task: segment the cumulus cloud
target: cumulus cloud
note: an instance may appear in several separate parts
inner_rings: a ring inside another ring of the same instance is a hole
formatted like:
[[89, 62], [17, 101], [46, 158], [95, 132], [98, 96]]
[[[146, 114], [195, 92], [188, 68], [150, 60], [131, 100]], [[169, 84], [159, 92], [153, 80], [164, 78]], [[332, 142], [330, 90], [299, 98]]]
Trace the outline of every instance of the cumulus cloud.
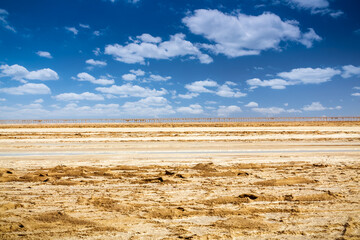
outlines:
[[306, 84], [317, 84], [329, 81], [330, 79], [336, 75], [338, 75], [342, 72], [340, 70], [336, 70], [328, 67], [328, 68], [321, 69], [323, 68], [300, 68], [294, 69], [289, 72], [282, 72], [277, 74], [278, 76], [291, 80], [291, 81]]
[[267, 80], [263, 80], [256, 78], [250, 79], [246, 81], [252, 90], [253, 89], [259, 87], [269, 87], [273, 89], [285, 89], [287, 86], [303, 84], [318, 84], [326, 82], [331, 80], [334, 76], [339, 75], [342, 71], [331, 68], [296, 68], [298, 69], [293, 69], [289, 72], [281, 72], [276, 75], [282, 78], [279, 78]]
[[13, 95], [17, 95], [36, 94], [50, 94], [51, 92], [50, 88], [49, 88], [44, 84], [26, 83], [26, 84], [16, 87], [5, 88], [1, 88], [0, 91], [1, 92]]
[[[234, 88], [229, 87], [231, 86], [235, 86], [238, 84], [228, 81], [223, 84], [224, 85], [219, 85], [217, 82], [210, 79], [205, 80], [201, 81], [196, 81], [185, 85], [185, 88], [190, 91], [190, 93], [213, 93], [219, 96], [223, 97], [227, 97], [236, 98], [246, 96], [246, 94], [238, 90], [240, 89]], [[193, 97], [196, 95], [192, 95], [188, 94], [182, 95], [182, 98], [188, 98]]]
[[233, 89], [228, 85], [234, 85], [228, 82], [224, 84], [220, 86], [219, 86], [216, 92], [216, 95], [223, 97], [237, 98], [246, 96], [248, 94], [240, 92], [238, 89]]
[[103, 93], [116, 95], [120, 95], [120, 97], [155, 97], [164, 95], [168, 93], [165, 89], [158, 90], [154, 89], [144, 88], [140, 86], [136, 85], [129, 84], [125, 84], [120, 86], [114, 85], [110, 87], [100, 87], [96, 88], [96, 90]]
[[85, 72], [84, 72], [77, 74], [77, 78], [73, 78], [79, 81], [88, 81], [94, 84], [103, 85], [107, 85], [114, 84], [115, 81], [112, 79], [107, 79], [103, 78], [97, 79], [91, 75]]
[[145, 74], [145, 72], [144, 71], [140, 69], [136, 70], [133, 69], [129, 71], [137, 76], [144, 76]]
[[97, 66], [105, 66], [108, 64], [104, 61], [96, 60], [92, 59], [88, 59], [87, 61], [86, 59], [86, 63], [90, 65]]
[[327, 109], [327, 108], [323, 106], [320, 102], [313, 102], [309, 105], [305, 105], [302, 109], [305, 111], [322, 111]]
[[343, 72], [341, 76], [344, 78], [349, 78], [353, 76], [355, 76], [359, 77], [360, 75], [360, 67], [356, 67], [352, 65], [347, 65], [342, 67], [343, 71]]
[[5, 9], [1, 9], [0, 7], [0, 26], [4, 27], [6, 29], [15, 33], [16, 33], [16, 32], [15, 28], [10, 25], [7, 19], [7, 18], [9, 14]]
[[[189, 56], [197, 58], [202, 63], [208, 64], [213, 61], [211, 57], [207, 55], [202, 53], [197, 47], [190, 42], [186, 40], [184, 34], [179, 33], [171, 36], [169, 41], [157, 42], [157, 38], [150, 35], [149, 34], [144, 36], [144, 34], [138, 37], [138, 40], [135, 41], [126, 45], [121, 45], [117, 44], [111, 45], [107, 45], [105, 48], [105, 54], [111, 55], [118, 61], [130, 64], [137, 63], [145, 64], [145, 59], [171, 59], [176, 57], [185, 56]], [[148, 42], [151, 40], [152, 38], [152, 42]]]
[[217, 110], [217, 115], [220, 117], [226, 117], [232, 115], [230, 114], [238, 113], [242, 112], [241, 108], [237, 106], [233, 105], [229, 106], [219, 106], [219, 108]]
[[202, 81], [196, 81], [192, 83], [188, 84], [185, 85], [185, 88], [192, 92], [199, 93], [210, 93], [214, 92], [214, 91], [207, 88], [208, 87], [216, 87], [218, 86], [217, 82], [209, 79]]
[[80, 94], [74, 93], [63, 93], [55, 96], [54, 98], [59, 101], [73, 101], [86, 100], [95, 101], [104, 100], [104, 97], [101, 95], [88, 92], [85, 92]]
[[183, 23], [189, 28], [192, 33], [203, 36], [215, 44], [203, 44], [202, 46], [212, 51], [216, 54], [223, 54], [229, 57], [236, 57], [248, 55], [259, 55], [264, 50], [275, 49], [279, 49], [279, 43], [288, 41], [299, 42], [307, 47], [311, 47], [314, 41], [321, 41], [321, 37], [317, 35], [313, 29], [309, 29], [308, 33], [304, 33], [299, 29], [298, 22], [294, 21], [282, 21], [280, 17], [272, 13], [264, 13], [258, 16], [253, 16], [240, 13], [233, 15], [223, 13], [217, 10], [198, 9], [192, 14], [182, 19]]
[[186, 107], [181, 107], [177, 108], [177, 112], [181, 113], [190, 114], [200, 114], [204, 112], [202, 106], [198, 104], [193, 104]]
[[354, 93], [350, 95], [353, 96], [359, 97], [360, 95], [360, 93]]
[[122, 79], [124, 79], [126, 81], [132, 81], [136, 80], [137, 77], [141, 77], [145, 75], [145, 72], [142, 70], [140, 69], [136, 70], [132, 69], [131, 68], [130, 73], [122, 75]]
[[325, 107], [319, 102], [313, 102], [309, 105], [305, 105], [302, 109], [305, 111], [316, 111], [333, 110], [339, 110], [343, 108], [341, 106], [331, 107]]
[[269, 87], [273, 89], [277, 89], [279, 90], [284, 89], [289, 85], [294, 85], [292, 83], [282, 79], [260, 80], [262, 79], [257, 78], [253, 78], [246, 81], [248, 85], [250, 85], [252, 90], [258, 87]]
[[122, 106], [121, 107], [122, 112], [129, 115], [143, 116], [150, 117], [157, 117], [161, 115], [167, 115], [174, 114], [175, 112], [171, 106], [170, 106], [168, 101], [166, 98], [157, 96], [151, 96], [144, 98], [134, 102], [127, 102]]
[[258, 107], [258, 103], [254, 102], [249, 102], [249, 103], [244, 106], [247, 107], [251, 107], [249, 108]]
[[50, 59], [53, 58], [49, 52], [45, 51], [39, 51], [35, 53], [37, 54], [37, 55], [41, 57], [48, 58]]
[[65, 27], [66, 30], [74, 34], [75, 35], [77, 35], [79, 31], [74, 27]]
[[191, 99], [200, 95], [198, 93], [190, 92], [192, 93], [180, 94], [177, 96], [184, 99]]
[[0, 65], [0, 71], [1, 69], [0, 77], [10, 77], [15, 80], [21, 81], [28, 80], [39, 80], [43, 81], [50, 80], [58, 80], [59, 78], [58, 74], [50, 68], [46, 68], [34, 71], [29, 71], [24, 67], [17, 64], [12, 65], [10, 66], [6, 64], [4, 65]]
[[136, 37], [138, 39], [142, 41], [142, 42], [153, 43], [159, 43], [163, 40], [159, 37], [154, 37], [149, 34], [145, 33], [141, 35]]
[[127, 81], [131, 81], [136, 80], [137, 75], [133, 74], [124, 74], [123, 76], [122, 74], [122, 79]]

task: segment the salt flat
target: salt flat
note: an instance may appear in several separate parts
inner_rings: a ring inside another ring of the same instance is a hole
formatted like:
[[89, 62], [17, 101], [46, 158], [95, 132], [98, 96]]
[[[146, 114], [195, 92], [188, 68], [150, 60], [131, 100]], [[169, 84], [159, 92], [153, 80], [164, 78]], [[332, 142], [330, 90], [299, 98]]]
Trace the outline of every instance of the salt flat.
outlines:
[[356, 122], [342, 123], [286, 123], [284, 127], [279, 123], [232, 124], [197, 126], [134, 126], [71, 126], [45, 127], [7, 126], [0, 129], [0, 238], [5, 239], [70, 239], [86, 238], [91, 239], [251, 239], [286, 238], [290, 239], [329, 238], [356, 239], [360, 237], [360, 151], [360, 124]]

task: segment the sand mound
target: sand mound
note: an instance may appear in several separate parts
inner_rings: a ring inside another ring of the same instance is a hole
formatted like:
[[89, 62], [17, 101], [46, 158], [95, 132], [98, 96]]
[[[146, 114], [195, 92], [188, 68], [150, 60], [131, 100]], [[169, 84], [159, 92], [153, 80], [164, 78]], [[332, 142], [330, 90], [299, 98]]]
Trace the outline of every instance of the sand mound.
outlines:
[[255, 182], [254, 185], [271, 186], [281, 186], [288, 185], [305, 184], [314, 183], [317, 181], [299, 177], [290, 177], [292, 178], [276, 179], [267, 180], [263, 181]]

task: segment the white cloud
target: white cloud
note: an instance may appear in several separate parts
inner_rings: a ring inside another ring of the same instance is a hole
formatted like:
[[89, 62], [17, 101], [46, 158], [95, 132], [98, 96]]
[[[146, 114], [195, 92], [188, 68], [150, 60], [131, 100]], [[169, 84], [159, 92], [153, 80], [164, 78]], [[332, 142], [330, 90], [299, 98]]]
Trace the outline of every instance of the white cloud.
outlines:
[[58, 80], [59, 78], [57, 73], [51, 69], [47, 68], [43, 69], [34, 71], [31, 71], [26, 75], [26, 79], [33, 80], [43, 80], [41, 81], [50, 80]]
[[97, 56], [101, 54], [101, 52], [100, 48], [95, 48], [93, 51], [93, 53]]
[[353, 87], [353, 89], [360, 90], [360, 87]]
[[87, 24], [81, 24], [80, 22], [79, 26], [86, 29], [90, 29], [90, 26]]
[[341, 73], [341, 71], [331, 68], [296, 68], [298, 69], [293, 69], [289, 72], [281, 72], [276, 75], [284, 79], [276, 78], [277, 79], [263, 80], [256, 78], [250, 79], [246, 81], [248, 85], [250, 85], [252, 89], [259, 87], [270, 87], [273, 89], [285, 89], [287, 86], [303, 84], [318, 84], [326, 82], [331, 80], [331, 78]]
[[110, 117], [121, 116], [121, 112], [119, 109], [119, 105], [117, 104], [96, 104], [92, 106], [80, 106], [75, 103], [69, 103], [64, 107], [60, 109], [57, 109], [52, 112], [51, 111], [51, 116], [68, 117], [66, 116], [75, 117], [93, 117], [106, 116]]
[[73, 33], [75, 35], [77, 35], [79, 31], [74, 27], [65, 27], [66, 30]]
[[249, 108], [258, 107], [258, 103], [254, 102], [250, 102], [246, 105], [244, 106], [247, 107], [251, 107]]
[[7, 100], [4, 98], [0, 98], [0, 102], [3, 102]]
[[20, 80], [24, 79], [29, 72], [26, 68], [17, 64], [12, 65], [10, 66], [6, 64], [4, 65], [0, 65], [1, 74], [0, 76], [2, 77], [7, 76], [5, 77], [10, 77], [15, 80]]
[[331, 17], [336, 18], [342, 15], [343, 13], [342, 11], [338, 10], [333, 10], [329, 8], [329, 1], [327, 0], [283, 0], [283, 1], [291, 6], [291, 7], [299, 9], [303, 9], [310, 10], [312, 15], [313, 14], [323, 14], [321, 15], [329, 14]]
[[[213, 61], [211, 57], [207, 55], [202, 53], [199, 49], [190, 42], [185, 40], [185, 35], [180, 33], [170, 36], [170, 40], [156, 43], [152, 42], [146, 42], [138, 40], [132, 43], [123, 46], [118, 44], [110, 45], [105, 46], [105, 54], [111, 55], [118, 61], [131, 64], [138, 63], [145, 64], [145, 59], [171, 59], [176, 57], [185, 56], [190, 56], [195, 57], [199, 59], [201, 63], [209, 64]], [[147, 39], [152, 35], [148, 35], [146, 39]]]
[[58, 74], [54, 71], [52, 69], [46, 68], [34, 71], [29, 71], [24, 67], [17, 64], [12, 65], [10, 66], [6, 64], [5, 65], [1, 65], [0, 68], [1, 72], [0, 77], [10, 77], [15, 80], [22, 81], [27, 79], [28, 80], [43, 80], [41, 81], [50, 80], [58, 80], [59, 78]]
[[136, 85], [129, 84], [125, 84], [120, 86], [114, 85], [110, 87], [100, 87], [96, 88], [97, 91], [110, 94], [119, 95], [122, 97], [155, 97], [164, 95], [168, 93], [165, 89], [158, 90], [154, 89], [144, 88], [140, 86]]
[[350, 95], [353, 96], [358, 96], [356, 97], [360, 96], [360, 93], [354, 93]]
[[334, 18], [337, 18], [343, 15], [344, 13], [344, 12], [340, 10], [334, 11], [336, 10], [330, 10], [330, 11], [329, 15]]
[[343, 72], [341, 76], [344, 78], [349, 78], [353, 76], [355, 76], [359, 77], [360, 75], [360, 67], [356, 67], [352, 65], [347, 65], [342, 67], [343, 71]]
[[45, 101], [41, 98], [39, 99], [37, 99], [33, 102], [36, 103], [43, 103]]
[[163, 40], [159, 37], [154, 37], [149, 34], [145, 33], [141, 35], [136, 37], [138, 39], [142, 41], [142, 42], [153, 43], [159, 43]]
[[190, 92], [192, 93], [180, 94], [177, 96], [184, 99], [191, 99], [200, 95], [198, 93]]
[[190, 114], [199, 114], [203, 113], [203, 109], [201, 105], [197, 104], [193, 104], [187, 107], [181, 107], [177, 108], [177, 112], [181, 113]]
[[257, 16], [246, 15], [239, 13], [236, 15], [225, 14], [217, 10], [213, 10], [199, 9], [194, 12], [194, 14], [186, 17], [182, 20], [192, 33], [203, 36], [216, 44], [203, 44], [203, 48], [207, 48], [217, 54], [223, 54], [229, 57], [236, 57], [248, 55], [259, 55], [263, 50], [274, 49], [279, 49], [280, 42], [291, 41], [303, 43], [306, 47], [311, 47], [313, 42], [322, 39], [310, 28], [308, 33], [302, 33], [298, 26], [298, 22], [294, 21], [282, 21], [280, 17], [271, 13], [267, 13]]
[[49, 58], [49, 59], [53, 58], [49, 52], [43, 51], [39, 51], [35, 53], [37, 54], [37, 55], [41, 57]]
[[309, 27], [308, 32], [304, 33], [301, 39], [299, 39], [300, 44], [301, 43], [308, 48], [311, 48], [314, 42], [316, 41], [320, 41], [323, 39], [319, 36], [318, 36], [312, 28], [310, 28]]
[[252, 111], [263, 114], [268, 115], [274, 115], [286, 112], [286, 110], [282, 108], [276, 107], [271, 107], [267, 108], [252, 108]]
[[[243, 93], [237, 89], [236, 88], [232, 88], [229, 86], [233, 86], [237, 85], [236, 83], [228, 81], [223, 84], [224, 85], [219, 85], [217, 82], [210, 79], [206, 79], [208, 80], [200, 81], [196, 81], [185, 85], [185, 88], [191, 92], [192, 93], [213, 93], [219, 96], [224, 97], [229, 97], [236, 98], [245, 96], [248, 94]], [[196, 96], [194, 95], [184, 94], [186, 95], [181, 95], [182, 98], [186, 98], [191, 99], [189, 98]], [[213, 89], [208, 89], [211, 88]]]
[[173, 77], [169, 76], [163, 77], [163, 76], [151, 74], [149, 78], [149, 80], [154, 81], [166, 81], [171, 79]]
[[11, 26], [7, 20], [7, 18], [9, 14], [5, 9], [1, 9], [0, 7], [0, 25], [6, 29], [11, 31], [15, 33], [16, 33], [16, 32], [15, 28]]
[[137, 76], [144, 76], [145, 74], [145, 72], [140, 69], [136, 70], [132, 70], [134, 69], [131, 70], [129, 71]]
[[319, 102], [313, 102], [309, 105], [305, 105], [302, 109], [302, 110], [307, 111], [316, 111], [333, 110], [341, 110], [342, 108], [341, 106], [331, 107], [325, 107]]
[[167, 115], [174, 114], [175, 112], [168, 102], [164, 97], [155, 96], [151, 96], [146, 98], [145, 98], [138, 100], [140, 101], [132, 102], [126, 102], [121, 108], [122, 112], [129, 115], [142, 116], [153, 117], [157, 117], [161, 115]]
[[290, 109], [286, 110], [286, 112], [291, 113], [302, 113], [302, 111], [301, 110], [293, 109]]
[[108, 64], [104, 61], [96, 60], [92, 59], [88, 59], [87, 61], [86, 59], [86, 63], [94, 66], [105, 66]]
[[317, 84], [329, 81], [330, 79], [336, 75], [338, 75], [342, 72], [329, 67], [327, 68], [301, 68], [293, 69], [289, 72], [283, 72], [276, 74], [279, 76], [283, 78], [285, 78], [295, 82], [306, 84]]
[[84, 72], [77, 74], [77, 78], [75, 78], [76, 80], [81, 81], [88, 81], [94, 84], [103, 85], [107, 85], [114, 84], [115, 81], [112, 79], [107, 79], [103, 78], [97, 79], [91, 75], [85, 72]]
[[235, 113], [239, 113], [242, 112], [241, 108], [237, 106], [233, 105], [229, 106], [219, 106], [219, 108], [217, 110], [217, 115], [220, 117], [226, 117], [230, 115]]
[[217, 82], [213, 81], [214, 80], [206, 79], [208, 80], [200, 81], [196, 81], [190, 84], [186, 84], [185, 87], [187, 89], [192, 92], [199, 93], [211, 93], [215, 91], [209, 89], [205, 87], [216, 87], [218, 86]]
[[288, 2], [293, 4], [301, 8], [312, 9], [325, 8], [329, 7], [329, 2], [326, 0], [287, 0]]
[[88, 100], [95, 101], [104, 100], [104, 97], [101, 95], [88, 92], [85, 92], [80, 94], [74, 93], [63, 93], [56, 96], [54, 98], [59, 101], [71, 101]]
[[93, 30], [93, 35], [98, 36], [102, 35], [102, 34], [99, 30], [95, 30], [94, 32]]
[[127, 81], [131, 81], [136, 80], [137, 75], [133, 74], [124, 74], [123, 76], [122, 74], [122, 79]]
[[276, 89], [281, 90], [279, 89], [284, 89], [289, 85], [294, 85], [294, 84], [285, 80], [281, 79], [262, 80], [261, 80], [258, 78], [254, 78], [246, 81], [248, 85], [250, 85], [252, 90], [253, 89], [259, 87], [271, 87], [272, 89]]
[[235, 90], [229, 87], [229, 85], [233, 85], [228, 82], [224, 84], [220, 86], [219, 86], [216, 92], [216, 95], [223, 97], [235, 97], [233, 98], [243, 97], [247, 95], [246, 93], [243, 93], [235, 89]]
[[50, 88], [49, 88], [44, 84], [26, 83], [26, 84], [16, 87], [5, 88], [1, 88], [0, 91], [5, 93], [15, 95], [34, 94], [50, 94], [51, 92]]
[[327, 108], [323, 106], [320, 102], [313, 102], [309, 105], [305, 105], [302, 109], [305, 111], [322, 111], [327, 109]]

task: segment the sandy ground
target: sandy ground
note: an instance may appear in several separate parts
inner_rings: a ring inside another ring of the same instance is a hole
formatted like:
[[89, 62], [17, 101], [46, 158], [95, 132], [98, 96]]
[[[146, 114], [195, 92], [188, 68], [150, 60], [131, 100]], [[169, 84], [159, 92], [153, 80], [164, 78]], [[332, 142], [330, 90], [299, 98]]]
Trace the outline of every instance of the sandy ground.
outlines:
[[9, 126], [0, 126], [0, 239], [229, 239], [360, 239], [360, 123], [354, 123], [268, 123], [245, 124], [165, 125], [93, 125]]

